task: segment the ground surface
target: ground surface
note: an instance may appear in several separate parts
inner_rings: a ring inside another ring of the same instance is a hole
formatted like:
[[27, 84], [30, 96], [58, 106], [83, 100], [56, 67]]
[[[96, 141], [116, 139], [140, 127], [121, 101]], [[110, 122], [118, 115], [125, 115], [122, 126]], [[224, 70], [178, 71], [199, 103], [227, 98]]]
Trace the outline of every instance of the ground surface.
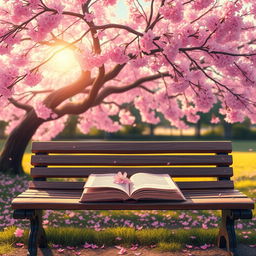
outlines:
[[[207, 256], [226, 256], [229, 254], [223, 250], [216, 248], [205, 250], [184, 250], [181, 252], [160, 252], [156, 250], [143, 248], [133, 251], [128, 249], [124, 255], [131, 256], [157, 256], [161, 255], [162, 256]], [[65, 250], [62, 252], [58, 252], [57, 250], [47, 251], [49, 250], [43, 251], [39, 251], [38, 256], [62, 255], [69, 256], [73, 255], [90, 256], [98, 256], [96, 255], [105, 256], [109, 256], [118, 255], [118, 249], [114, 248], [107, 248], [105, 249], [98, 249], [94, 250], [90, 249], [77, 250], [76, 252], [71, 250]], [[238, 250], [239, 256], [256, 256], [256, 248], [250, 248], [244, 245], [239, 245]], [[10, 254], [6, 254], [6, 256], [26, 256], [27, 252], [25, 248], [19, 248], [14, 251]]]

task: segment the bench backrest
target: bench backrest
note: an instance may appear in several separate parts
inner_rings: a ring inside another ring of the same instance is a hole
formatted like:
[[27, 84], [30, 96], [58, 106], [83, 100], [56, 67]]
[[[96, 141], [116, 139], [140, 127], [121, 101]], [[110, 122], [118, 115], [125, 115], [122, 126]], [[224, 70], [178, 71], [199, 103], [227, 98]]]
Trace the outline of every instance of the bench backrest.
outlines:
[[171, 142], [167, 141], [161, 142], [129, 141], [94, 142], [90, 141], [80, 142], [75, 141], [69, 142], [56, 142], [33, 142], [32, 147], [32, 151], [36, 155], [32, 155], [31, 162], [34, 167], [31, 170], [31, 175], [35, 180], [30, 184], [30, 188], [52, 188], [69, 189], [81, 189], [84, 183], [82, 182], [46, 182], [47, 178], [82, 178], [87, 177], [92, 173], [102, 173], [124, 171], [131, 175], [137, 172], [162, 173], [167, 173], [174, 177], [216, 177], [215, 181], [196, 181], [176, 182], [181, 189], [229, 189], [234, 187], [233, 182], [229, 179], [233, 174], [233, 169], [229, 167], [232, 163], [232, 156], [228, 154], [232, 151], [231, 142], [225, 141], [205, 142]]

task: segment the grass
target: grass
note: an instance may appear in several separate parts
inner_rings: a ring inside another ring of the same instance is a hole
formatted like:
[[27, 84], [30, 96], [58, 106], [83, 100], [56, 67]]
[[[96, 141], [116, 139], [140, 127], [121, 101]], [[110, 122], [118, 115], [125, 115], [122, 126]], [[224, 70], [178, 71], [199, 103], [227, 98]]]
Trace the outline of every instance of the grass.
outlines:
[[[80, 247], [86, 243], [109, 246], [118, 245], [130, 246], [133, 244], [137, 244], [140, 246], [156, 245], [162, 251], [172, 251], [179, 250], [187, 244], [193, 244], [193, 246], [198, 246], [206, 244], [216, 244], [216, 239], [218, 232], [217, 228], [206, 230], [208, 231], [199, 228], [195, 228], [188, 230], [178, 229], [180, 230], [173, 230], [161, 228], [157, 229], [136, 230], [132, 228], [123, 227], [111, 228], [106, 229], [99, 232], [92, 229], [83, 229], [75, 227], [57, 227], [59, 228], [47, 227], [46, 232], [49, 244], [59, 245], [63, 247], [70, 246], [75, 246]], [[11, 245], [18, 241], [27, 244], [27, 240], [28, 232], [26, 231], [25, 235], [21, 238], [16, 238], [13, 233], [15, 229], [12, 227], [0, 232], [0, 247], [3, 251], [12, 249]], [[238, 241], [247, 244], [251, 244], [255, 243], [256, 231], [252, 231], [250, 238], [245, 239], [242, 231], [238, 233]]]
[[238, 152], [249, 152], [247, 151], [251, 152], [256, 151], [256, 141], [254, 140], [235, 140], [237, 141], [232, 141], [232, 145], [233, 151]]
[[162, 242], [158, 243], [158, 250], [161, 252], [166, 252], [170, 251], [172, 252], [179, 251], [183, 248], [181, 244], [179, 243], [173, 243]]
[[14, 246], [13, 248], [12, 244], [8, 243], [1, 243], [0, 246], [0, 255], [4, 255], [12, 252], [13, 250], [14, 252]]

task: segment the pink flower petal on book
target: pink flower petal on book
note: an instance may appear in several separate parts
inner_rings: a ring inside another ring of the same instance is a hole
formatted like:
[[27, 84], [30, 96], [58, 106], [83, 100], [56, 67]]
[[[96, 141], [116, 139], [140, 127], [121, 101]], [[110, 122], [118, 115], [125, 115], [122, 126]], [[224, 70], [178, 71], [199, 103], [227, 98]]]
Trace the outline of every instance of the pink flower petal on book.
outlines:
[[127, 184], [131, 183], [131, 182], [127, 176], [127, 174], [125, 171], [123, 174], [120, 172], [118, 172], [114, 177], [114, 183], [121, 184]]

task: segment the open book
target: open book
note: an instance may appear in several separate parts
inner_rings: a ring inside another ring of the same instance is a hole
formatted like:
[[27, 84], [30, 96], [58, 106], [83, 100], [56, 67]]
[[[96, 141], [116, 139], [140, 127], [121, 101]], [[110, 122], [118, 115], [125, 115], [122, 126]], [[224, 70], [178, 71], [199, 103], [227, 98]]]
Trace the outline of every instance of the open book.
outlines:
[[182, 193], [178, 187], [168, 174], [161, 174], [139, 173], [134, 174], [130, 178], [131, 183], [125, 184], [120, 184], [114, 183], [114, 179], [115, 173], [110, 173], [106, 174], [91, 174], [88, 179], [84, 186], [84, 190], [80, 199], [80, 202], [105, 201], [119, 201], [131, 199], [138, 200], [149, 200], [151, 199], [155, 200], [159, 199], [164, 200], [177, 200], [181, 201], [186, 200]]

